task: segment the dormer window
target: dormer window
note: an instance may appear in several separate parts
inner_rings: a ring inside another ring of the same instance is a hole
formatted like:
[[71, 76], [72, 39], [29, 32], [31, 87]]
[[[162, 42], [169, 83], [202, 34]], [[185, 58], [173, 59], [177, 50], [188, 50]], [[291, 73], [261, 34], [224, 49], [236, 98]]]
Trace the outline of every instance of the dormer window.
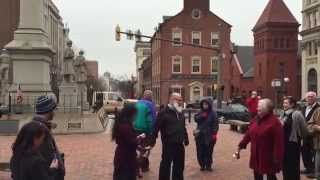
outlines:
[[198, 9], [194, 9], [192, 12], [192, 18], [195, 19], [200, 19], [201, 17], [201, 11]]

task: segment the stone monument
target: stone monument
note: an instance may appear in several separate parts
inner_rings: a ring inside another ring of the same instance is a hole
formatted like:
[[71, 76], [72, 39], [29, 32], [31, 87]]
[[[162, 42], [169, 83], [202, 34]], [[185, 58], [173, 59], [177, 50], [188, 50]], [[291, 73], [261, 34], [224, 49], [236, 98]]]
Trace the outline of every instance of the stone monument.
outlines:
[[78, 90], [77, 85], [75, 81], [74, 60], [75, 55], [73, 50], [72, 47], [72, 41], [68, 39], [67, 45], [64, 56], [63, 69], [63, 80], [61, 85], [59, 88], [60, 91], [59, 96], [59, 106], [65, 108], [69, 107], [70, 108], [74, 108], [78, 106]]
[[[25, 105], [33, 105], [35, 98], [40, 95], [47, 94], [51, 94], [52, 92], [50, 84], [50, 65], [55, 52], [48, 42], [47, 34], [45, 33], [43, 12], [45, 4], [43, 0], [22, 0], [20, 3], [20, 12], [19, 25], [14, 34], [14, 40], [4, 47], [9, 51], [11, 62], [11, 66], [12, 72], [10, 72], [12, 81], [9, 91], [14, 94], [18, 89], [18, 85], [20, 83], [24, 96], [28, 96], [28, 102], [23, 102]], [[34, 109], [30, 106], [30, 110]]]
[[84, 51], [81, 50], [75, 60], [74, 66], [75, 74], [75, 78], [77, 83], [78, 89], [78, 97], [80, 98], [80, 102], [79, 100], [78, 103], [82, 108], [82, 110], [89, 110], [89, 104], [87, 101], [87, 84], [86, 86], [87, 78], [87, 68], [85, 62]]

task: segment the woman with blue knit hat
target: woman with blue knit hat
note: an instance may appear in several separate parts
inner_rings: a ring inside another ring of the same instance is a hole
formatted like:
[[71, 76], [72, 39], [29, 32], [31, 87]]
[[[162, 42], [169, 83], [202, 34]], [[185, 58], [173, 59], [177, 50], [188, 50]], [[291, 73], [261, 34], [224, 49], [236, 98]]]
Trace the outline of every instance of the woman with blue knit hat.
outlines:
[[54, 116], [54, 112], [57, 106], [56, 100], [51, 97], [45, 96], [39, 96], [36, 102], [36, 114], [33, 119], [35, 121], [41, 122], [43, 124], [47, 127], [45, 139], [40, 148], [40, 152], [49, 167], [51, 162], [55, 159], [58, 160], [59, 165], [56, 171], [54, 179], [57, 180], [64, 180], [65, 173], [64, 160], [64, 155], [60, 153], [53, 136], [51, 133], [51, 129], [55, 128], [56, 126], [52, 121]]

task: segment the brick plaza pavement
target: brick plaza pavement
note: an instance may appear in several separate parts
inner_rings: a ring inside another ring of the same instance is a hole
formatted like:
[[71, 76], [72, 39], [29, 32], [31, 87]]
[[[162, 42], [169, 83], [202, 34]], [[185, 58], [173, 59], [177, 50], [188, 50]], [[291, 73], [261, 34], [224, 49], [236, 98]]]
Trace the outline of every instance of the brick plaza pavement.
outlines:
[[[102, 134], [74, 135], [56, 136], [57, 142], [60, 147], [61, 151], [65, 152], [66, 156], [66, 163], [67, 173], [66, 180], [112, 180], [113, 163], [114, 143], [110, 141], [110, 136], [107, 132]], [[214, 172], [210, 173], [200, 173], [195, 154], [195, 146], [192, 134], [193, 125], [188, 126], [189, 131], [190, 145], [186, 149], [186, 159], [185, 180], [192, 180], [252, 180], [251, 170], [248, 167], [248, 151], [242, 152], [240, 161], [232, 158], [232, 155], [236, 149], [236, 146], [243, 135], [229, 131], [227, 126], [221, 126], [218, 142], [215, 151], [215, 165]], [[161, 153], [161, 141], [157, 140], [157, 145], [153, 151], [151, 157], [151, 170], [142, 180], [157, 180], [157, 176]], [[10, 147], [15, 137], [0, 136], [0, 162], [10, 159]], [[0, 172], [0, 180], [9, 180], [9, 173]], [[307, 180], [303, 176], [302, 180]]]

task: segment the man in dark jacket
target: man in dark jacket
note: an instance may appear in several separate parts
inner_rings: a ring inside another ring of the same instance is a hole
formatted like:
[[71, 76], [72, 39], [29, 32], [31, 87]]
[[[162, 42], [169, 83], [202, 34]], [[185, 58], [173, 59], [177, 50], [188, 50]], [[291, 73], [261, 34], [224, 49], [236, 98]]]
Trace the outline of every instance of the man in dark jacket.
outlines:
[[43, 157], [45, 160], [48, 168], [49, 168], [52, 161], [52, 160], [57, 159], [59, 165], [56, 173], [54, 179], [57, 180], [64, 180], [65, 172], [64, 161], [64, 157], [59, 151], [54, 138], [52, 134], [51, 133], [51, 129], [56, 127], [54, 126], [57, 126], [52, 122], [54, 115], [54, 110], [56, 109], [57, 105], [54, 99], [50, 97], [46, 96], [41, 96], [37, 99], [36, 106], [36, 114], [33, 119], [35, 121], [41, 122], [43, 124], [48, 128], [46, 132], [46, 135], [42, 145], [40, 147], [40, 152]]
[[173, 165], [172, 180], [183, 180], [184, 178], [183, 173], [184, 169], [185, 157], [185, 148], [189, 143], [187, 131], [185, 125], [185, 118], [182, 109], [183, 101], [181, 95], [174, 92], [170, 97], [170, 102], [168, 106], [162, 111], [158, 115], [157, 119], [154, 134], [153, 136], [154, 140], [154, 144], [159, 131], [161, 132], [162, 148], [162, 159], [160, 165], [159, 176], [159, 180], [169, 180], [171, 172], [171, 162]]
[[[305, 169], [302, 173], [307, 175], [308, 177], [313, 178], [315, 177], [314, 173], [315, 167], [315, 160], [314, 162], [315, 157], [315, 153], [313, 141], [313, 137], [311, 134], [303, 139], [302, 149], [301, 150], [302, 154], [302, 158]], [[307, 106], [306, 107], [303, 111], [303, 113], [305, 116], [306, 122], [308, 123], [312, 117], [314, 113], [320, 106], [316, 101], [316, 98], [317, 96], [315, 92], [308, 92], [306, 95]]]
[[197, 128], [194, 132], [195, 140], [196, 140], [197, 154], [198, 161], [201, 168], [200, 170], [202, 171], [206, 170], [208, 171], [212, 171], [212, 165], [213, 161], [212, 156], [215, 143], [216, 143], [218, 130], [219, 128], [219, 124], [216, 112], [212, 109], [212, 105], [210, 100], [205, 99], [200, 102], [201, 112], [195, 115], [195, 120], [197, 124]]

